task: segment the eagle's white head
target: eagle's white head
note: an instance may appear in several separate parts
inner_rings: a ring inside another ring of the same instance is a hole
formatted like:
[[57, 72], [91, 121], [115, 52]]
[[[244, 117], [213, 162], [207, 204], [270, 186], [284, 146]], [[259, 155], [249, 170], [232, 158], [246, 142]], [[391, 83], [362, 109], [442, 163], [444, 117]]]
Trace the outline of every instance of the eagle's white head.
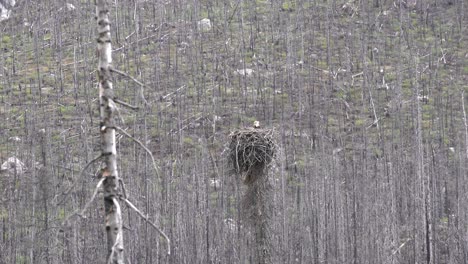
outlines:
[[260, 128], [260, 124], [259, 121], [254, 121], [253, 127], [256, 128]]

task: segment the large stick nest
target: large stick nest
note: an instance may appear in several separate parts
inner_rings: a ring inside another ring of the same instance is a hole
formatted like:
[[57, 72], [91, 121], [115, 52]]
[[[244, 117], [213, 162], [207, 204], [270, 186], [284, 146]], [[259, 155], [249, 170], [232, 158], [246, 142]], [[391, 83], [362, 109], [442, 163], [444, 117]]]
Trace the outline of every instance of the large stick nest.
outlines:
[[274, 130], [270, 129], [264, 129], [252, 128], [250, 129], [245, 129], [232, 132], [230, 135], [229, 156], [228, 155], [229, 163], [236, 174], [242, 175], [242, 174], [247, 173], [246, 184], [248, 179], [253, 180], [261, 175], [250, 175], [253, 174], [263, 174], [264, 169], [274, 160], [277, 147]]

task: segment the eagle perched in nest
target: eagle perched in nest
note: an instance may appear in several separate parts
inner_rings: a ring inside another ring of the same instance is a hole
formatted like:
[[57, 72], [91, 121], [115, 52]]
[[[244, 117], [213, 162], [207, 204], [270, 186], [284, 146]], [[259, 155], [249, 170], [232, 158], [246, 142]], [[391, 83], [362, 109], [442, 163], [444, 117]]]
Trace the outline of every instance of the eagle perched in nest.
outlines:
[[[263, 171], [274, 160], [277, 147], [275, 139], [276, 135], [274, 129], [268, 129], [262, 128], [259, 121], [255, 121], [252, 125], [242, 129], [231, 132], [230, 136], [229, 153], [229, 158], [228, 158], [234, 172], [240, 175], [246, 173], [251, 176], [254, 174], [259, 174], [259, 170]], [[248, 179], [243, 182], [252, 182]]]
[[256, 120], [255, 122], [254, 120], [253, 127], [253, 128], [257, 129], [260, 128], [260, 122]]

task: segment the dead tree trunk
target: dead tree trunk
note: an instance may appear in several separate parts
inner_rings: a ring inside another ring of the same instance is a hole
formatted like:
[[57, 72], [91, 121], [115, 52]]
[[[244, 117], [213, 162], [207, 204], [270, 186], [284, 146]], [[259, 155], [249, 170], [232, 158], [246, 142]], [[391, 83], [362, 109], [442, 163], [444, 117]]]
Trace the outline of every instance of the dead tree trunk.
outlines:
[[102, 171], [102, 175], [105, 179], [103, 183], [104, 192], [105, 214], [105, 221], [107, 236], [108, 259], [107, 263], [120, 264], [124, 264], [124, 246], [123, 241], [122, 218], [120, 206], [118, 202], [118, 185], [119, 177], [117, 167], [117, 163], [115, 131], [114, 115], [116, 111], [113, 88], [111, 80], [112, 58], [111, 40], [109, 14], [108, 0], [95, 0], [96, 8], [97, 30], [98, 34], [97, 43], [99, 86], [100, 120], [101, 150], [101, 155], [105, 163], [105, 167]]
[[247, 189], [243, 202], [244, 212], [251, 226], [254, 235], [255, 251], [255, 263], [260, 264], [267, 264], [272, 263], [271, 254], [271, 232], [272, 202], [272, 194], [273, 188], [267, 172], [268, 169], [261, 165], [253, 166], [246, 174], [246, 179], [251, 181], [245, 181]]
[[254, 236], [254, 243], [255, 249], [254, 258], [254, 263], [259, 264], [267, 264], [272, 263], [271, 222], [273, 207], [272, 195], [273, 187], [268, 175], [269, 166], [274, 159], [277, 147], [274, 131], [269, 129], [260, 129], [258, 121], [256, 121], [253, 128], [233, 132], [230, 136], [231, 138], [229, 160], [235, 174], [242, 177], [247, 187], [243, 200], [244, 216], [250, 225]]

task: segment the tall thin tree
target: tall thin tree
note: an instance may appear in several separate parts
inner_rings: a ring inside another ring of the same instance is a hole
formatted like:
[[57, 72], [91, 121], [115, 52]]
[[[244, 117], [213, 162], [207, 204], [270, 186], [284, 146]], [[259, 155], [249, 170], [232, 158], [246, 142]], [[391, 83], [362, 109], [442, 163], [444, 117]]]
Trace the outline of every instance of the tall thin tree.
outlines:
[[101, 154], [105, 163], [105, 167], [102, 171], [104, 193], [105, 215], [105, 222], [107, 235], [108, 263], [113, 263], [117, 264], [124, 263], [124, 250], [121, 209], [118, 200], [118, 186], [119, 176], [117, 166], [117, 160], [115, 130], [114, 115], [117, 109], [114, 100], [114, 96], [113, 85], [111, 80], [112, 60], [112, 55], [109, 12], [108, 0], [95, 0], [96, 9], [97, 29], [98, 34], [97, 45], [99, 88], [100, 118]]

